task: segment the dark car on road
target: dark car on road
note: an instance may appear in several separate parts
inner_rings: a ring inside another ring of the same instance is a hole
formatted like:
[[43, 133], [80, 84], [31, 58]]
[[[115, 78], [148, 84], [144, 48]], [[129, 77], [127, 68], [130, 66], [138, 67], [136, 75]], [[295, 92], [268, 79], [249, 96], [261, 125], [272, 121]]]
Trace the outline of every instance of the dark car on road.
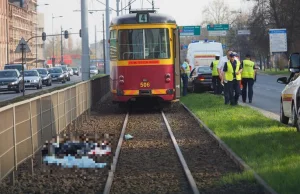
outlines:
[[46, 68], [39, 68], [34, 70], [37, 70], [40, 75], [42, 79], [42, 84], [47, 86], [51, 86], [52, 84], [52, 79], [50, 74]]
[[[4, 70], [13, 69], [17, 69], [21, 74], [22, 72], [22, 64], [7, 64], [4, 66]], [[24, 64], [24, 70], [27, 70], [27, 66], [28, 65]]]
[[67, 79], [66, 75], [61, 67], [52, 67], [54, 68], [49, 68], [48, 70], [51, 76], [53, 82], [60, 82], [65, 83]]
[[209, 66], [198, 66], [192, 70], [190, 75], [188, 79], [188, 91], [193, 92], [200, 92], [211, 91], [212, 89], [212, 72]]
[[73, 70], [74, 75], [80, 76], [79, 75], [79, 68], [75, 67], [71, 67]]
[[31, 88], [42, 89], [42, 79], [39, 74], [38, 71], [34, 70], [28, 70], [24, 71], [24, 78], [25, 88]]
[[0, 91], [14, 91], [18, 93], [19, 93], [24, 90], [23, 85], [23, 79], [19, 71], [15, 69], [11, 69], [7, 70], [4, 70], [0, 71]]

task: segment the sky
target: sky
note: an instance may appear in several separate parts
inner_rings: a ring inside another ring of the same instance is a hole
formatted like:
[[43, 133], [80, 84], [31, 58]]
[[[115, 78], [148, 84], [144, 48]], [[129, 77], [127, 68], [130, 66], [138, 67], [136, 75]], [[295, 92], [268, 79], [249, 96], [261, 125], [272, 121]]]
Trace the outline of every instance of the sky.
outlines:
[[[55, 18], [53, 21], [53, 29], [54, 33], [59, 33], [61, 25], [64, 30], [69, 30], [69, 32], [78, 33], [81, 27], [81, 13], [74, 10], [80, 10], [80, 4], [81, 0], [38, 0], [38, 12], [44, 13], [45, 17], [45, 32], [48, 34], [52, 34], [52, 13], [54, 17], [59, 16], [64, 16], [61, 18]], [[214, 0], [154, 0], [155, 8], [160, 8], [156, 11], [173, 16], [177, 22], [177, 24], [181, 26], [188, 25], [199, 25], [202, 21], [202, 9]], [[100, 11], [102, 12], [95, 12], [89, 15], [89, 43], [95, 43], [95, 25], [97, 30], [97, 41], [102, 40], [102, 35], [101, 31], [103, 30], [102, 25], [102, 14], [106, 12]], [[223, 0], [229, 4], [232, 11], [249, 10], [251, 5], [247, 0]], [[89, 10], [104, 10], [106, 0], [87, 0]], [[153, 0], [136, 0], [132, 5], [132, 9], [142, 8], [150, 8], [152, 7], [150, 3]], [[116, 9], [116, 0], [109, 0], [110, 6], [111, 8]], [[128, 4], [129, 0], [121, 0], [124, 8]], [[112, 11], [110, 15], [110, 19], [116, 16], [116, 12]], [[79, 35], [73, 35], [75, 39], [79, 39]], [[120, 7], [121, 9], [121, 2]], [[48, 4], [50, 5], [43, 5]]]

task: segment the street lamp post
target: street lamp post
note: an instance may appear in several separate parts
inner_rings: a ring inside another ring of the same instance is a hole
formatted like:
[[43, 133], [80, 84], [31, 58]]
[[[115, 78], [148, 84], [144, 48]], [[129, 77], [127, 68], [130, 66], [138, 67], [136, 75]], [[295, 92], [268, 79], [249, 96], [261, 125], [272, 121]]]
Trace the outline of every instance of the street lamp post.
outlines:
[[[54, 65], [55, 61], [53, 60], [54, 58], [54, 54], [55, 48], [54, 47], [55, 47], [54, 43], [55, 41], [55, 37], [53, 37], [53, 49], [52, 62], [53, 67], [55, 64]], [[61, 18], [64, 16], [56, 16], [54, 17], [52, 13], [52, 35], [53, 33], [54, 24], [53, 21], [55, 18]]]
[[[37, 7], [40, 6], [42, 6], [37, 4], [36, 5], [36, 37], [37, 35], [38, 37], [37, 33], [38, 35], [38, 12]], [[37, 47], [38, 47], [37, 37], [36, 38], [36, 46], [35, 44], [36, 48], [36, 67], [37, 69], [38, 59], [38, 51]], [[50, 5], [48, 4], [41, 4], [45, 6]]]

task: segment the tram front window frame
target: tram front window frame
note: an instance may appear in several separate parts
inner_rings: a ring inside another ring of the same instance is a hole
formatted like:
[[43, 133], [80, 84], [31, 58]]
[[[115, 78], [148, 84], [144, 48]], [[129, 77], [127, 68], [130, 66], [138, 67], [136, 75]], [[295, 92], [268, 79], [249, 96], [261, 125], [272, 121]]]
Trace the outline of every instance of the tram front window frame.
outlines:
[[118, 59], [121, 60], [142, 60], [165, 59], [170, 59], [171, 55], [170, 45], [169, 30], [168, 28], [150, 28], [148, 29], [133, 29], [119, 30], [118, 35], [119, 50], [119, 54]]

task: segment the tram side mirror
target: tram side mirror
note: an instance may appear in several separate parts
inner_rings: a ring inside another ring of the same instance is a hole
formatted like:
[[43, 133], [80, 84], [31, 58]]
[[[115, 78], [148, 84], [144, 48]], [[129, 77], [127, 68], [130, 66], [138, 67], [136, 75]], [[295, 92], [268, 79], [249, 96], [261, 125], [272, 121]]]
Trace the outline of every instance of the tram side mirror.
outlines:
[[291, 72], [295, 72], [295, 70], [299, 70], [300, 68], [300, 54], [298, 53], [294, 53], [290, 55], [289, 60], [288, 67]]
[[277, 82], [281, 84], [287, 84], [288, 82], [287, 77], [281, 77], [277, 79]]

